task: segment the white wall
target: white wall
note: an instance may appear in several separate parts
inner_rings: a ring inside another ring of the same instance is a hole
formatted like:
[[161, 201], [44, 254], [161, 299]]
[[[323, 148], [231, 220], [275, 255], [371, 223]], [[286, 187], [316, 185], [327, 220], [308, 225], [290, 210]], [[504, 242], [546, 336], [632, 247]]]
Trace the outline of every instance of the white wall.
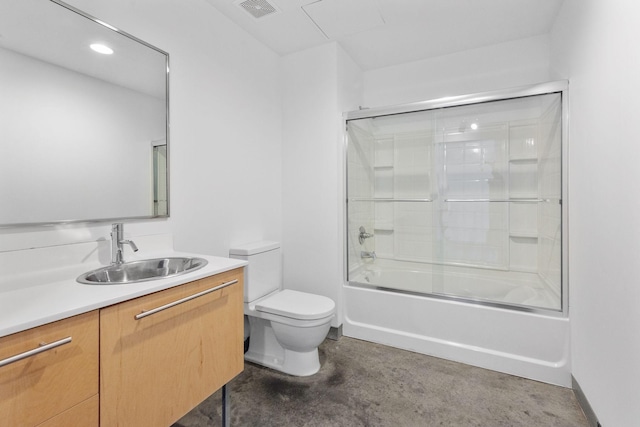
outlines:
[[[136, 2], [128, 0], [69, 0], [72, 5], [170, 53], [171, 138], [170, 142], [171, 216], [169, 220], [132, 222], [125, 226], [125, 235], [174, 232], [176, 249], [226, 256], [230, 245], [265, 238], [280, 239], [282, 226], [281, 183], [281, 155], [282, 125], [279, 57], [223, 16], [203, 0]], [[0, 250], [67, 243], [108, 237], [109, 224], [99, 225], [74, 225], [37, 229], [1, 230]]]
[[572, 321], [572, 335], [573, 373], [603, 426], [637, 426], [640, 415], [638, 387], [640, 380], [640, 293], [638, 270], [640, 255], [640, 222], [637, 217], [640, 206], [640, 170], [637, 165], [640, 157], [636, 126], [640, 109], [640, 54], [634, 43], [640, 39], [637, 18], [640, 14], [640, 3], [630, 0], [607, 2], [596, 0], [565, 0], [561, 13], [554, 26], [552, 34], [552, 63], [556, 77], [570, 77], [569, 234], [570, 313]]
[[432, 58], [385, 68], [369, 71], [364, 74], [364, 106], [369, 107], [388, 106], [449, 96], [496, 90], [549, 81], [549, 38], [545, 36], [538, 36]]
[[286, 288], [326, 295], [337, 302], [338, 308], [333, 327], [342, 324], [341, 299], [341, 289], [343, 281], [344, 243], [343, 234], [344, 179], [343, 175], [342, 112], [357, 107], [360, 100], [360, 71], [336, 43], [326, 45], [285, 56], [282, 60], [284, 132], [282, 156], [283, 160], [283, 224], [284, 282]]

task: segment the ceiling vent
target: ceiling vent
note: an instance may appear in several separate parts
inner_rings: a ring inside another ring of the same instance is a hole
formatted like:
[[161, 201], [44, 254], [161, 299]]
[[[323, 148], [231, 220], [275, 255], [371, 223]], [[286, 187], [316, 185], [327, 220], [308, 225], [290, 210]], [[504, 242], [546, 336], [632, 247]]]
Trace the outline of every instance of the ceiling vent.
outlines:
[[274, 4], [269, 2], [265, 0], [241, 0], [234, 3], [243, 9], [250, 14], [253, 18], [258, 19], [280, 12], [280, 10]]

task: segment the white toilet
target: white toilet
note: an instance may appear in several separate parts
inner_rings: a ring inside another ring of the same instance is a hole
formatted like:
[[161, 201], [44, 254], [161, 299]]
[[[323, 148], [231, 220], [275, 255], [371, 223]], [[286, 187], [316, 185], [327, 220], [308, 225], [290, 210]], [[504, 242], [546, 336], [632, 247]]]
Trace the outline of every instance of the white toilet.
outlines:
[[320, 368], [318, 353], [318, 346], [326, 338], [335, 310], [334, 300], [323, 296], [290, 290], [282, 290], [282, 269], [280, 247], [278, 242], [262, 241], [232, 248], [229, 252], [229, 257], [245, 260], [249, 263], [245, 270], [244, 287], [244, 313], [248, 317], [250, 326], [249, 339], [249, 348], [245, 355], [246, 360], [295, 376], [308, 376], [317, 373]]

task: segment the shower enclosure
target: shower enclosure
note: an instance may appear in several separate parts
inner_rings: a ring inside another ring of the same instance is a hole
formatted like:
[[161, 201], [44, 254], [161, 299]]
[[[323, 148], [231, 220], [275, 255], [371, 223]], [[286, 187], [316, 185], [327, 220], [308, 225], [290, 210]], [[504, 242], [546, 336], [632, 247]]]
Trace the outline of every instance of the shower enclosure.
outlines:
[[343, 288], [344, 335], [567, 387], [571, 387], [570, 326], [567, 297], [566, 240], [566, 165], [567, 82], [552, 82], [517, 89], [444, 98], [412, 104], [346, 113], [346, 281]]
[[367, 287], [532, 312], [563, 312], [566, 308], [566, 292], [563, 288], [563, 185], [562, 181], [563, 125], [563, 104], [566, 82], [559, 82], [511, 91], [448, 98], [396, 107], [347, 113], [347, 261], [349, 286]]

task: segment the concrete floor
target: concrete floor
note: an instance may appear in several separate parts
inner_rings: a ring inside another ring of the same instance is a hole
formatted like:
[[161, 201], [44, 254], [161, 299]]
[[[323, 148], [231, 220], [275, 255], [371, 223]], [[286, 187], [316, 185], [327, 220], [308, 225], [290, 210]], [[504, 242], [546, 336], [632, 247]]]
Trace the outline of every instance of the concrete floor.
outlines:
[[[315, 427], [391, 426], [396, 427], [431, 426], [481, 426], [485, 427], [546, 426], [589, 427], [587, 422], [574, 396], [572, 390], [376, 344], [344, 337], [338, 341], [326, 340], [320, 347], [321, 371], [312, 377], [293, 377], [249, 363], [245, 363], [245, 370], [229, 384], [231, 400], [231, 425], [235, 427], [245, 426], [258, 427], [278, 426]], [[217, 392], [176, 423], [173, 427], [221, 426], [221, 393]]]

